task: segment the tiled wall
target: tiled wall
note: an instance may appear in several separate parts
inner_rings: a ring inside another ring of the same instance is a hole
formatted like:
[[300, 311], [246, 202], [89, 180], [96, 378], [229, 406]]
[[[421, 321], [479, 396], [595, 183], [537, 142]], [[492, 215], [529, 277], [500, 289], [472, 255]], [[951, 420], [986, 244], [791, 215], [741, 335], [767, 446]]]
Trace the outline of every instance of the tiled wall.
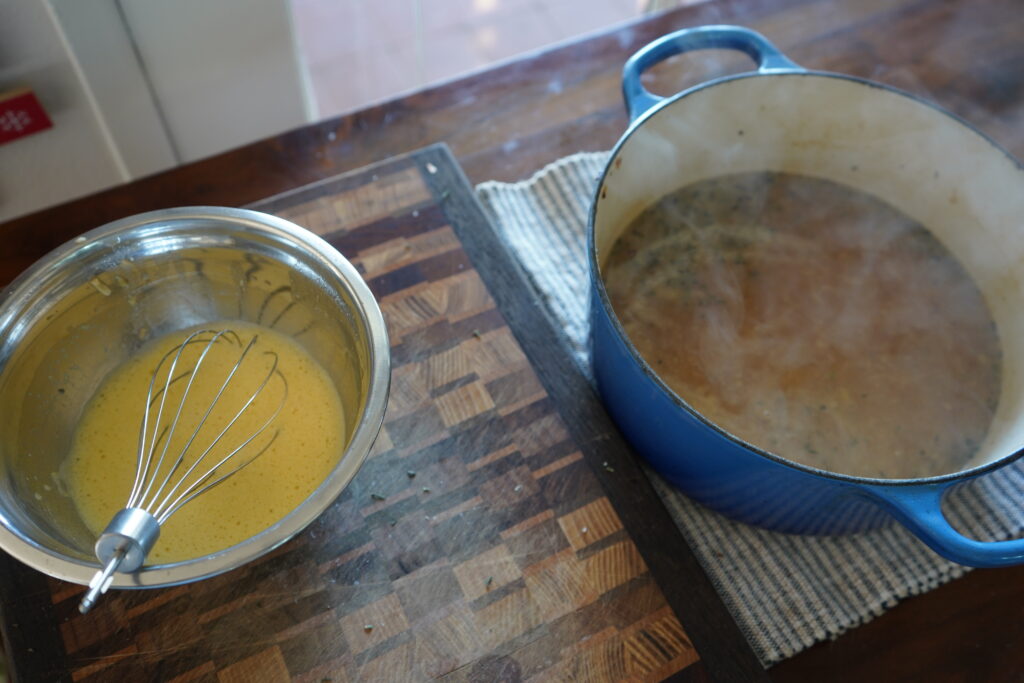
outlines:
[[299, 45], [308, 67], [321, 119], [333, 116], [401, 93], [457, 76], [495, 62], [628, 21], [645, 12], [696, 0], [292, 0]]

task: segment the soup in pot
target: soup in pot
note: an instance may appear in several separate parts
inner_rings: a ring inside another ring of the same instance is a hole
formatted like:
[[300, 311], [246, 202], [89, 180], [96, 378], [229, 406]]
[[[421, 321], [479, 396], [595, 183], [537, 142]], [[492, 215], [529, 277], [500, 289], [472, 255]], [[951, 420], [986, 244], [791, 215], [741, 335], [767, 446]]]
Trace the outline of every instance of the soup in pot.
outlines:
[[1001, 352], [996, 329], [982, 295], [964, 268], [927, 229], [875, 197], [827, 180], [790, 174], [762, 172], [731, 175], [700, 181], [668, 195], [637, 217], [615, 243], [602, 271], [615, 314], [636, 348], [663, 381], [698, 413], [745, 442], [797, 462], [837, 473], [880, 478], [917, 478], [957, 471], [970, 459], [985, 436], [994, 414], [1000, 387]]

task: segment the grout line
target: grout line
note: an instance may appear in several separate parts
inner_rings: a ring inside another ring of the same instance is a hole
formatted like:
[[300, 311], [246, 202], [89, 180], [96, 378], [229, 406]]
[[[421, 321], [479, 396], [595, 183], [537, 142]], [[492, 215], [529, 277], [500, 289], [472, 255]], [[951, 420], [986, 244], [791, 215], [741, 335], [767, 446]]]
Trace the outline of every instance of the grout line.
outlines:
[[[633, 7], [631, 14], [597, 29], [582, 30], [562, 35], [563, 31], [553, 31], [559, 35], [555, 40], [502, 57], [489, 58], [484, 54], [482, 62], [469, 60], [439, 78], [427, 79], [428, 47], [445, 31], [440, 29], [426, 31], [426, 14], [432, 3], [441, 3], [448, 0], [408, 0], [408, 4], [399, 4], [413, 13], [413, 53], [414, 85], [371, 96], [367, 80], [373, 77], [369, 71], [361, 70], [353, 75], [358, 82], [358, 86], [348, 91], [332, 88], [333, 78], [313, 78], [316, 99], [321, 103], [332, 102], [331, 110], [318, 112], [322, 119], [373, 105], [427, 87], [431, 88], [526, 56], [539, 53], [642, 18], [645, 14], [632, 1], [618, 0]], [[522, 2], [521, 11], [531, 13], [547, 25], [553, 24], [543, 2]], [[454, 24], [446, 24], [443, 28], [449, 30], [456, 25], [462, 27], [466, 36], [471, 35], [475, 24], [471, 16]], [[308, 4], [299, 0], [291, 0], [295, 13], [302, 13]], [[320, 59], [316, 64], [322, 68], [333, 69], [332, 62]], [[674, 4], [692, 4], [703, 0], [669, 0]], [[328, 24], [318, 28], [324, 31], [332, 31], [332, 26]], [[299, 50], [303, 50], [305, 46], [299, 35]], [[354, 23], [365, 26], [367, 22], [359, 21], [359, 15]], [[589, 0], [580, 3], [584, 7]], [[369, 42], [375, 45], [371, 35]]]
[[417, 86], [421, 87], [426, 84], [425, 69], [424, 26], [422, 8], [422, 0], [413, 0], [414, 4], [415, 18], [414, 16], [415, 34], [414, 42], [416, 74], [415, 79]]

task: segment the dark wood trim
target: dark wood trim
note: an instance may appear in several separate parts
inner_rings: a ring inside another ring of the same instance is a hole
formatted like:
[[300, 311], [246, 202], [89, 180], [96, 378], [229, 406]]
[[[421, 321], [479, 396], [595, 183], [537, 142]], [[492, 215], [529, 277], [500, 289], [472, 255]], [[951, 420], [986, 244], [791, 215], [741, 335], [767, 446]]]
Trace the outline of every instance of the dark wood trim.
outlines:
[[371, 173], [376, 169], [386, 169], [391, 173], [414, 167], [415, 163], [411, 156], [401, 156], [379, 160], [364, 167], [319, 180], [306, 185], [279, 193], [251, 203], [245, 207], [268, 213], [274, 213], [285, 208], [361, 186], [365, 181], [365, 173]]
[[[600, 483], [705, 664], [712, 680], [737, 683], [769, 679], [759, 662], [626, 443], [605, 412], [597, 394], [573, 360], [540, 297], [533, 290], [526, 275], [501, 242], [450, 150], [444, 145], [434, 145], [414, 153], [423, 176], [448, 217], [451, 224], [535, 370], [540, 381], [557, 406], [574, 441], [579, 444], [589, 466]], [[460, 185], [471, 189], [468, 193], [451, 190]], [[426, 164], [432, 164], [436, 172], [427, 172]]]
[[[51, 599], [47, 579], [43, 574], [23, 564], [6, 554], [0, 553], [0, 632], [3, 638], [3, 648], [7, 655], [8, 674], [12, 683], [33, 683], [37, 681], [72, 681], [66, 665], [67, 659]], [[33, 609], [17, 609], [30, 601]]]
[[[805, 66], [879, 80], [914, 91], [965, 117], [1016, 155], [1024, 157], [1024, 128], [1020, 124], [1024, 91], [1019, 86], [1024, 53], [1022, 14], [1013, 0], [889, 0], [867, 4], [851, 0], [709, 0], [653, 15], [370, 107], [296, 129], [168, 171], [8, 221], [0, 225], [0, 284], [9, 281], [45, 252], [85, 231], [124, 216], [163, 207], [202, 204], [242, 206], [441, 141], [447, 143], [471, 181], [523, 179], [549, 162], [578, 151], [608, 150], [628, 126], [619, 89], [622, 64], [631, 53], [658, 36], [688, 26], [716, 23], [743, 24], [763, 33], [791, 58]], [[891, 611], [833, 641], [823, 642], [771, 668], [772, 679], [815, 682], [900, 677], [1002, 680], [1016, 677], [1024, 665], [1024, 651], [1014, 646], [1024, 639], [1024, 626], [1018, 606], [1024, 598], [1024, 566], [980, 571], [903, 601]], [[651, 91], [668, 94], [713, 74], [696, 60], [679, 59], [664, 63], [645, 75]], [[7, 564], [15, 560], [0, 556], [0, 580], [7, 584]]]

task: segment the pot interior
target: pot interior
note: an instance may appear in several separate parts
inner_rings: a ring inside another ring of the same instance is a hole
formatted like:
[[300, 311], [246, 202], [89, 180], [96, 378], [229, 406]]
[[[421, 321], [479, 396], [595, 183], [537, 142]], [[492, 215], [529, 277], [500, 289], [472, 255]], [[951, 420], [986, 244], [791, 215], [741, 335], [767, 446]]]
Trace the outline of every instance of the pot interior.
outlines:
[[783, 73], [741, 77], [692, 90], [653, 112], [632, 128], [611, 158], [594, 209], [595, 266], [602, 267], [616, 239], [642, 211], [667, 194], [701, 180], [729, 174], [764, 171], [784, 172], [827, 179], [879, 198], [929, 229], [963, 266], [983, 294], [997, 328], [1003, 355], [1000, 399], [987, 436], [963, 471], [1012, 455], [1024, 446], [1024, 299], [1024, 282], [1019, 264], [1024, 263], [1024, 244], [1017, 238], [1024, 215], [1024, 173], [1017, 163], [994, 143], [941, 110], [905, 94], [859, 80], [830, 74]]

